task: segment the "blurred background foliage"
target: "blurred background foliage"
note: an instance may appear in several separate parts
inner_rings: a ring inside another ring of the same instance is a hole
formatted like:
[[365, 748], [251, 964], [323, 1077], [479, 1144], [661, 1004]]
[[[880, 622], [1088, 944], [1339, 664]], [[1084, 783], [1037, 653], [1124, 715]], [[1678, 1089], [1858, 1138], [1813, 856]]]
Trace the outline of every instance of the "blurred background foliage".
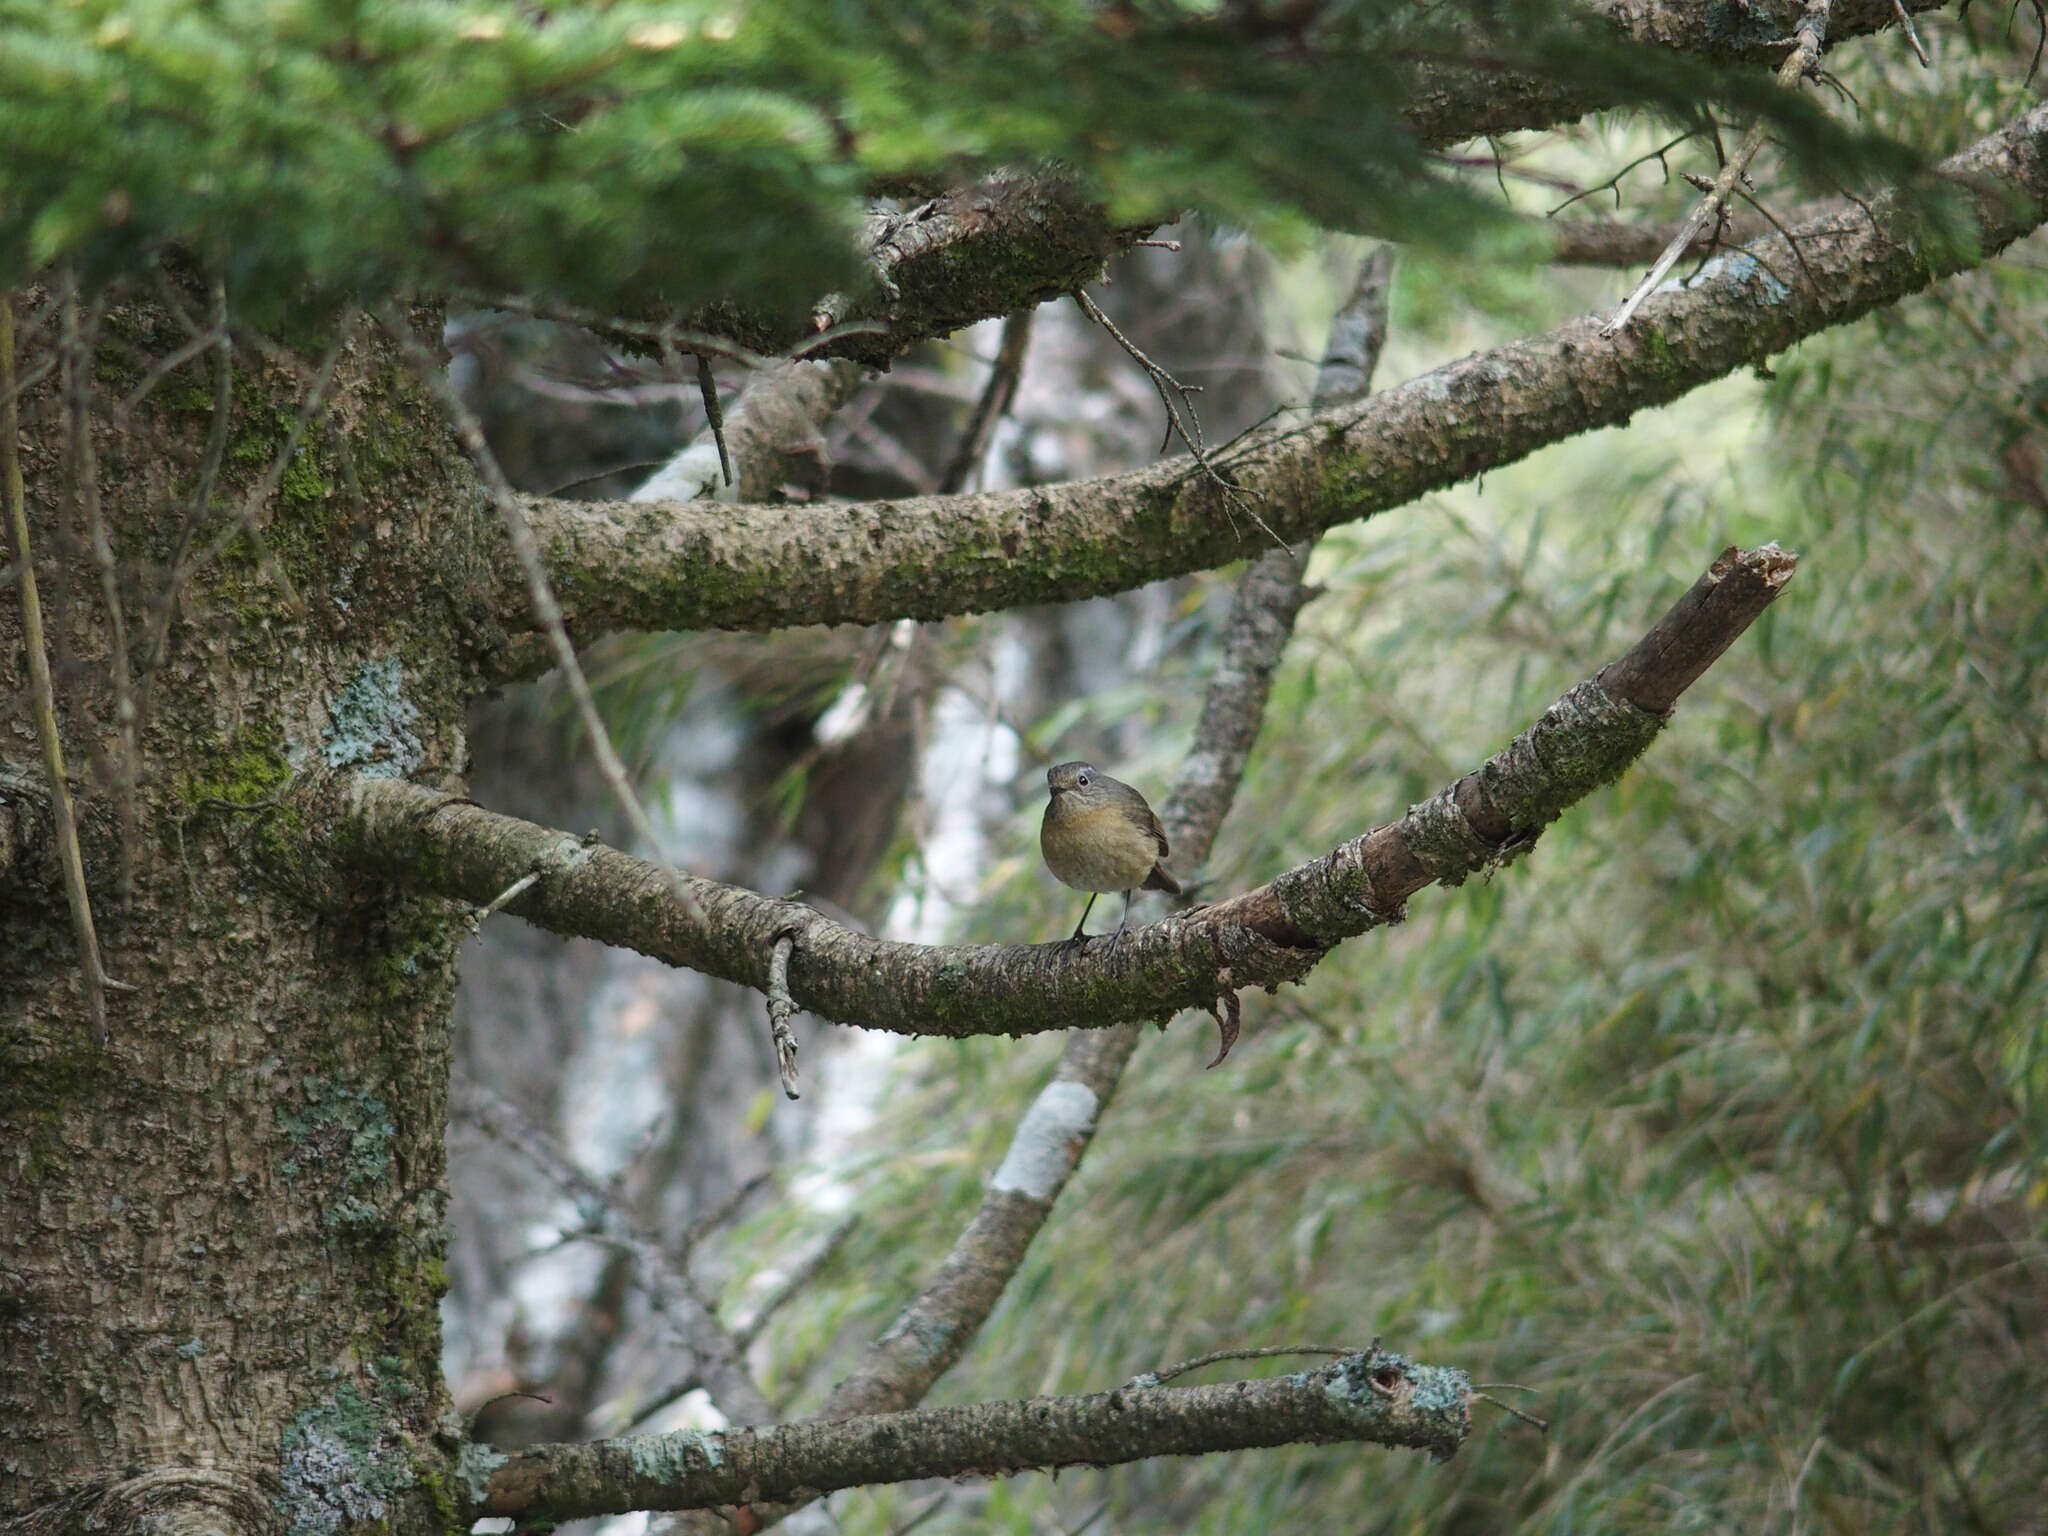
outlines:
[[[1371, 1342], [1460, 1367], [1553, 1425], [1547, 1438], [1482, 1404], [1472, 1443], [1442, 1468], [1363, 1447], [1276, 1451], [981, 1484], [846, 1492], [829, 1503], [842, 1532], [1157, 1533], [2042, 1532], [2048, 1312], [2048, 248], [2037, 237], [1988, 268], [1663, 410], [1327, 538], [1259, 749], [1205, 877], [1230, 892], [1391, 817], [1479, 760], [1636, 636], [1725, 543], [1779, 539], [1804, 557], [1793, 588], [1687, 699], [1654, 751], [1497, 879], [1418, 897], [1408, 922], [1334, 952], [1304, 988], [1246, 999], [1244, 1040], [1212, 1073], [1213, 1024], [1194, 1014], [1146, 1042], [1080, 1173], [997, 1313], [934, 1402], [1097, 1389], [1219, 1347]], [[1184, 750], [1228, 595], [1228, 571], [1103, 602], [896, 631], [650, 639], [607, 646], [592, 665], [692, 867], [777, 890], [803, 884], [894, 935], [971, 942], [1056, 937], [1077, 909], [1034, 852], [1044, 764], [1088, 755], [1160, 798]], [[766, 1324], [752, 1356], [770, 1395], [800, 1415], [923, 1282], [972, 1209], [1057, 1041], [893, 1042], [805, 1025], [805, 1101], [779, 1101], [750, 994], [567, 980], [558, 942], [493, 924], [465, 995], [463, 1071], [507, 1087], [668, 1232], [695, 1232], [697, 1260], [738, 1321], [813, 1258], [818, 1276]], [[524, 1428], [553, 1436], [699, 1421], [611, 1259], [565, 1268], [559, 1212], [457, 1133], [458, 1248], [450, 1359], [466, 1407], [512, 1385], [546, 1387], [576, 1410]], [[1355, 240], [1257, 242], [1196, 226], [1183, 253], [1139, 252], [1102, 295], [1121, 325], [1207, 392], [1204, 418], [1222, 436], [1297, 398], [1359, 251]], [[688, 388], [624, 396], [582, 341], [482, 316], [453, 333], [507, 460], [531, 487], [611, 495], [700, 425]], [[1124, 468], [1157, 448], [1158, 404], [1130, 362], [1060, 305], [1041, 310], [1018, 401], [981, 474], [1004, 485]], [[1921, 21], [1932, 70], [1890, 38], [1831, 59], [1867, 121], [1933, 155], [1965, 143], [2025, 103], [2037, 29], [1978, 11]], [[1618, 299], [1636, 274], [1572, 273], [1438, 249], [1403, 252], [1384, 382]], [[995, 345], [992, 326], [914, 354], [830, 424], [819, 495], [921, 490], [956, 442]], [[1538, 215], [1669, 138], [1649, 121], [1623, 117], [1470, 150], [1469, 187]], [[479, 797], [517, 810], [568, 735], [544, 687], [479, 724]], [[1698, 139], [1621, 177], [1612, 196], [1625, 219], [1676, 218], [1714, 158]], [[505, 1014], [503, 945], [530, 944], [552, 987], [527, 1056]], [[1758, 197], [1782, 216], [1802, 195], [1773, 155], [1757, 167]], [[563, 783], [543, 819], [586, 826], [594, 787]], [[835, 733], [833, 711], [870, 684], [877, 725]], [[757, 1173], [789, 1198], [746, 1198]]]
[[[1494, 209], [1406, 132], [1400, 114], [1410, 63], [1476, 60], [1487, 70], [1521, 70], [1697, 128], [1711, 103], [1768, 116], [1811, 175], [1852, 182], [1911, 163], [1914, 151], [1771, 89], [1757, 70], [1715, 71], [1690, 57], [1584, 27], [1560, 0], [1494, 0], [1477, 24], [1459, 8], [1392, 0], [1286, 9], [1195, 0], [890, 0], [561, 0], [545, 6], [485, 0], [0, 0], [0, 283], [62, 261], [98, 282], [147, 266], [174, 244], [223, 275], [244, 314], [402, 293], [527, 295], [630, 314], [724, 301], [784, 318], [858, 276], [848, 238], [862, 191], [926, 189], [995, 169], [1058, 161], [1124, 220], [1155, 222], [1184, 207], [1295, 241], [1313, 224], [1459, 247], [1495, 224]], [[1729, 34], [1760, 48], [1786, 31], [1788, 13], [1761, 6], [1733, 12]]]

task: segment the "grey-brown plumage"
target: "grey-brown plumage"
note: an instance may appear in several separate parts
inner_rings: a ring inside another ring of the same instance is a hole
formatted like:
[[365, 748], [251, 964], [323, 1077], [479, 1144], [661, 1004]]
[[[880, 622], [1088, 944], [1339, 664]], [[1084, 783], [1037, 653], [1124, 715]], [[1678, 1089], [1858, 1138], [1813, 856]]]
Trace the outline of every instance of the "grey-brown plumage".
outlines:
[[1111, 943], [1120, 940], [1127, 925], [1132, 894], [1139, 887], [1179, 895], [1182, 887], [1163, 864], [1171, 849], [1161, 824], [1140, 791], [1099, 771], [1091, 764], [1076, 761], [1057, 765], [1048, 770], [1049, 799], [1041, 825], [1041, 851], [1048, 868], [1063, 884], [1092, 893], [1069, 944], [1079, 943], [1096, 894], [1120, 890], [1125, 896], [1124, 913]]

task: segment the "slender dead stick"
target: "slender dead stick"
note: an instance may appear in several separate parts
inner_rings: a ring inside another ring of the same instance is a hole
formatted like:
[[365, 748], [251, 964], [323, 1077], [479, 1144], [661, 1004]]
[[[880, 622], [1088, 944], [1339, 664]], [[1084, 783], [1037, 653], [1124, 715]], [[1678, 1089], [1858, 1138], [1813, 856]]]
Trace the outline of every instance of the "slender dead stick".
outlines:
[[54, 820], [66, 896], [80, 953], [81, 971], [97, 1044], [104, 1047], [109, 1034], [105, 992], [116, 986], [103, 970], [64, 760], [25, 506], [25, 491], [18, 450], [19, 416], [14, 390], [15, 355], [12, 298], [0, 299], [0, 402], [0, 469], [13, 544], [35, 718], [54, 807]]
[[[1624, 329], [1671, 269], [1702, 234], [1725, 215], [1729, 199], [1745, 175], [1766, 138], [1767, 126], [1761, 119], [1748, 129], [1735, 155], [1731, 157], [1707, 193], [1676, 232], [1646, 276], [1599, 334], [1610, 337]], [[1794, 32], [1794, 46], [1777, 73], [1777, 85], [1789, 89], [1816, 69], [1824, 41], [1831, 0], [1809, 0]]]

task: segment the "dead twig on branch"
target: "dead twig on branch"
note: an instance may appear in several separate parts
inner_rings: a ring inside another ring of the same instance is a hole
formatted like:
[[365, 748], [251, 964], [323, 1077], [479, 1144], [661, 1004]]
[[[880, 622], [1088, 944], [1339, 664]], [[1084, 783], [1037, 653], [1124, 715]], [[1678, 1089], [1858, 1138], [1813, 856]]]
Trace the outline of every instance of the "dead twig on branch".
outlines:
[[[1192, 1371], [1220, 1362], [1312, 1355], [1344, 1356], [1360, 1353], [1354, 1346], [1329, 1346], [1300, 1345], [1246, 1348], [1215, 1351], [1159, 1370], [1140, 1373], [1124, 1383], [1124, 1390], [1155, 1388]], [[1370, 1349], [1377, 1351], [1379, 1341], [1375, 1339]]]
[[[1735, 154], [1727, 160], [1715, 182], [1617, 313], [1601, 330], [1601, 336], [1614, 336], [1628, 325], [1642, 305], [1703, 231], [1726, 216], [1730, 194], [1741, 185], [1767, 135], [1767, 126], [1761, 119], [1749, 128]], [[1794, 46], [1775, 76], [1779, 86], [1788, 90], [1816, 71], [1824, 43], [1831, 0], [1808, 0], [1794, 31]]]
[[19, 415], [15, 389], [15, 337], [12, 295], [0, 295], [0, 452], [0, 492], [4, 494], [13, 547], [15, 580], [20, 600], [34, 714], [50, 793], [64, 887], [79, 953], [81, 977], [92, 1016], [96, 1043], [104, 1048], [110, 1036], [105, 996], [109, 990], [133, 991], [105, 973], [96, 932], [62, 746], [34, 563], [19, 452]]
[[505, 476], [485, 436], [482, 425], [396, 305], [388, 303], [379, 310], [379, 322], [410, 363], [417, 378], [437, 402], [471, 458], [505, 526], [524, 575], [531, 604], [570, 692], [601, 775], [634, 831], [667, 874], [676, 898], [688, 908], [695, 904], [681, 875], [661, 854], [660, 843], [607, 730], [567, 630], [538, 545], [520, 499]]
[[770, 958], [766, 990], [766, 1004], [779, 1079], [786, 1097], [793, 1101], [798, 1099], [796, 1058], [798, 1047], [790, 1026], [790, 1018], [798, 1009], [789, 991], [789, 963], [795, 947], [795, 937], [786, 933], [776, 937]]
[[1201, 391], [1201, 386], [1184, 384], [1136, 345], [1085, 292], [1077, 290], [1073, 297], [1086, 316], [1102, 328], [1149, 377], [1165, 409], [1168, 423], [1158, 451], [1163, 453], [1177, 437], [1204, 476], [1222, 491], [1227, 506], [1242, 511], [1276, 546], [1286, 547], [1254, 508], [1244, 488], [1221, 473], [1207, 450], [1198, 414], [1191, 397]]

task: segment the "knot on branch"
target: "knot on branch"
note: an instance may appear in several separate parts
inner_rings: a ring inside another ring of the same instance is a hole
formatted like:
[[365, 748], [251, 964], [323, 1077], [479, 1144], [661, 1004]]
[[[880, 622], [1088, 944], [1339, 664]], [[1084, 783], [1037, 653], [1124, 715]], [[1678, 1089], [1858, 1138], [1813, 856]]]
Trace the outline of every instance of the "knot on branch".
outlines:
[[1358, 1414], [1378, 1417], [1394, 1410], [1412, 1422], [1414, 1439], [1409, 1442], [1427, 1450], [1433, 1463], [1447, 1462], [1471, 1432], [1470, 1405], [1476, 1396], [1469, 1375], [1455, 1368], [1422, 1364], [1397, 1353], [1381, 1349], [1376, 1341], [1369, 1349], [1334, 1362], [1327, 1370], [1328, 1392]]
[[1181, 919], [1202, 924], [1209, 942], [1208, 964], [1219, 990], [1260, 986], [1271, 992], [1283, 983], [1303, 980], [1331, 946], [1290, 925], [1291, 909], [1276, 907], [1268, 886], [1218, 905], [1194, 909]]
[[1453, 784], [1424, 802], [1411, 806], [1400, 823], [1400, 835], [1408, 850], [1436, 882], [1449, 886], [1460, 885], [1470, 873], [1490, 865], [1501, 856], [1501, 848], [1478, 833], [1457, 801], [1458, 784]]
[[1530, 727], [1468, 777], [1409, 809], [1397, 828], [1405, 848], [1435, 882], [1454, 887], [1473, 874], [1505, 866], [1529, 851], [1544, 828], [1595, 788], [1613, 781], [1644, 751], [1665, 723], [1665, 718], [1610, 694], [1597, 680], [1585, 680], [1571, 687]]

